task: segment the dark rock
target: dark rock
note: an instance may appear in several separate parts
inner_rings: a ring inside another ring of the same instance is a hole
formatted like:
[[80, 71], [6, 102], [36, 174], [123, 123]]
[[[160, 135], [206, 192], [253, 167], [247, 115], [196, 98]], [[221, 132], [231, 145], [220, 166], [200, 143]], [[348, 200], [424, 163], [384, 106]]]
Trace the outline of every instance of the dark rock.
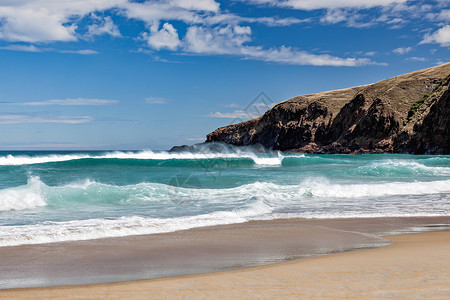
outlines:
[[441, 98], [435, 103], [431, 107], [428, 114], [424, 118], [422, 122], [417, 124], [414, 128], [413, 134], [405, 148], [410, 149], [410, 151], [419, 154], [450, 154], [450, 94], [448, 89]]
[[183, 146], [175, 146], [170, 149], [169, 152], [185, 152], [190, 151], [191, 147], [192, 146], [185, 145], [181, 145]]

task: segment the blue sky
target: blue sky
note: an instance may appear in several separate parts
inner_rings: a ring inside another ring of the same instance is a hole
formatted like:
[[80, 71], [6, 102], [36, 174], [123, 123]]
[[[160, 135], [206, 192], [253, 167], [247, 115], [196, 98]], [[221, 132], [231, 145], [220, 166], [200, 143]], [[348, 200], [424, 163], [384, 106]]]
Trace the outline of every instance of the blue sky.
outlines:
[[[206, 0], [168, 0], [146, 1], [116, 0], [0, 0], [0, 150], [25, 149], [169, 149], [172, 145], [189, 144], [203, 141], [206, 134], [221, 126], [256, 115], [276, 103], [294, 96], [370, 83], [407, 72], [449, 62], [450, 34], [450, 1], [364, 0], [234, 0], [228, 1]], [[248, 108], [246, 107], [263, 91], [269, 98], [259, 98]]]

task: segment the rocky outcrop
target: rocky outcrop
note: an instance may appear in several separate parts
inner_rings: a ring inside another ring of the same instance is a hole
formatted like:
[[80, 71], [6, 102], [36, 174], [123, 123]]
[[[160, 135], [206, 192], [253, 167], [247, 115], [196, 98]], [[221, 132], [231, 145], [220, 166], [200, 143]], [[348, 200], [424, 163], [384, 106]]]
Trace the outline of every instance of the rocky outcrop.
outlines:
[[381, 81], [375, 84], [309, 95], [295, 97], [278, 104], [258, 118], [218, 129], [207, 136], [207, 142], [222, 142], [238, 146], [259, 144], [270, 149], [296, 151], [308, 153], [417, 153], [450, 154], [449, 142], [450, 138], [450, 104], [449, 95], [450, 63], [402, 75]]
[[[450, 93], [448, 88], [443, 95], [435, 102], [431, 106], [428, 113], [423, 119], [415, 124], [413, 128], [413, 134], [409, 137], [406, 138], [406, 143], [395, 143], [395, 152], [401, 152], [421, 154], [450, 154]], [[400, 138], [397, 140], [401, 141]]]

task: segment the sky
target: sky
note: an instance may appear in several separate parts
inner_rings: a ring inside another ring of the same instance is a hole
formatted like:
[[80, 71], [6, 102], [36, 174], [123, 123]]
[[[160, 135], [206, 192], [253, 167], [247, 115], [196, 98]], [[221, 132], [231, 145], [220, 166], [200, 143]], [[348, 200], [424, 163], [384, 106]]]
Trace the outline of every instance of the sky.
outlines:
[[173, 145], [192, 144], [204, 141], [206, 134], [218, 128], [259, 115], [275, 104], [294, 96], [372, 83], [386, 78], [448, 62], [450, 57], [450, 1], [357, 0], [156, 0], [144, 1], [122, 0], [0, 0], [0, 150], [111, 150], [170, 149]]

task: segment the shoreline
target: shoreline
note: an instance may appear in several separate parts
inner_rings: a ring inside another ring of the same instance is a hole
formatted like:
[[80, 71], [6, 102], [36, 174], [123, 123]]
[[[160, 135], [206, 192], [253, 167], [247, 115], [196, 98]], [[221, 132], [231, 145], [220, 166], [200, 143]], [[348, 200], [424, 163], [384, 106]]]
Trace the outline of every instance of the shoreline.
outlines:
[[369, 299], [378, 298], [445, 298], [450, 296], [450, 230], [433, 232], [404, 234], [387, 236], [393, 243], [387, 247], [346, 252], [324, 256], [301, 259], [266, 266], [262, 266], [239, 270], [124, 282], [78, 286], [45, 287], [37, 288], [0, 290], [0, 298], [67, 298], [71, 296], [78, 298], [106, 298], [110, 299], [151, 297], [161, 299], [203, 297], [224, 298], [250, 298], [254, 297], [271, 298], [321, 297]]
[[280, 219], [198, 228], [168, 233], [117, 238], [7, 247], [0, 247], [0, 293], [9, 288], [24, 288], [94, 284], [113, 282], [120, 282], [189, 275], [248, 269], [254, 267], [277, 264], [298, 259], [384, 246], [391, 242], [378, 235], [389, 233], [404, 233], [413, 231], [432, 231], [448, 229], [450, 225], [450, 217], [371, 218], [361, 219]]

